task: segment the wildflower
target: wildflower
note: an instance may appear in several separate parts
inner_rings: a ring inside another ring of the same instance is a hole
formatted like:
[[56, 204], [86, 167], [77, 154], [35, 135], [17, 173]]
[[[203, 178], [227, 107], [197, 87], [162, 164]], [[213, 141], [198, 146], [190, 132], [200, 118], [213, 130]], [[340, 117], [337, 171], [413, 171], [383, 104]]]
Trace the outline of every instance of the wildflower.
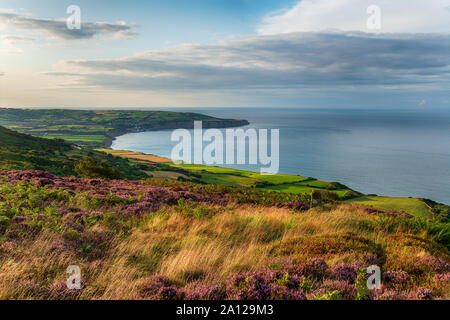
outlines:
[[432, 299], [433, 297], [433, 291], [429, 289], [419, 289], [418, 294], [419, 295], [417, 295], [419, 299]]

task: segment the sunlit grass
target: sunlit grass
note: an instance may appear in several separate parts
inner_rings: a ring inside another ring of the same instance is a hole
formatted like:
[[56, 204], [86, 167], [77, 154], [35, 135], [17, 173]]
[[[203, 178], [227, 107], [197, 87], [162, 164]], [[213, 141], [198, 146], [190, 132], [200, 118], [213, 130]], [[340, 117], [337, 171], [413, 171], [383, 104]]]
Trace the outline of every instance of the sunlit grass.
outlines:
[[387, 210], [392, 210], [405, 211], [413, 215], [422, 217], [427, 218], [431, 212], [424, 202], [419, 199], [413, 198], [381, 197], [383, 196], [365, 196], [358, 198], [350, 200], [352, 202]]

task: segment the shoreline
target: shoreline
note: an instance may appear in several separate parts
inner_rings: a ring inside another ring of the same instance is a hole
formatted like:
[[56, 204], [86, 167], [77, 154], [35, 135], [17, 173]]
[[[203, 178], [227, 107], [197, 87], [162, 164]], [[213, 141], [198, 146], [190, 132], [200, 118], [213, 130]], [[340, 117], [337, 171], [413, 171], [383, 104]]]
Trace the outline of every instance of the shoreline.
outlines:
[[[103, 142], [103, 147], [110, 149], [113, 141], [118, 137], [126, 134], [133, 133], [154, 132], [152, 131], [183, 129], [193, 129], [194, 125], [193, 121], [190, 120], [186, 121], [179, 121], [174, 123], [160, 124], [155, 126], [155, 124], [151, 124], [151, 127], [141, 126], [143, 127], [132, 127], [124, 129], [120, 129], [112, 130], [106, 134], [106, 139], [104, 143]], [[245, 126], [250, 124], [249, 120], [237, 119], [224, 119], [222, 120], [217, 120], [203, 121], [203, 128], [209, 129], [210, 128], [233, 128]]]
[[[167, 157], [162, 156], [154, 154], [135, 151], [129, 150], [117, 149], [113, 149], [110, 147], [102, 149], [95, 149], [100, 151], [107, 152], [107, 150], [112, 154], [116, 156], [120, 156], [137, 160], [144, 160], [153, 162], [158, 163], [169, 163], [173, 164], [173, 160]], [[368, 197], [366, 198], [372, 200], [375, 198], [383, 199], [384, 198], [395, 199], [399, 200], [404, 199], [418, 200], [424, 202], [425, 206], [426, 206], [431, 210], [429, 205], [427, 205], [426, 201], [431, 201], [435, 203], [447, 206], [450, 204], [443, 203], [426, 198], [422, 197], [397, 196], [393, 196], [381, 194], [362, 193], [352, 188], [345, 186], [345, 187], [354, 192], [359, 193], [363, 197]], [[241, 169], [237, 169], [225, 166], [216, 165], [216, 166], [202, 164], [197, 165], [206, 168], [216, 168], [232, 170], [244, 172], [248, 172], [258, 174], [260, 173], [258, 171], [254, 171]], [[278, 173], [272, 176], [284, 176], [301, 177], [300, 175]], [[319, 179], [313, 178], [317, 180]], [[352, 202], [351, 200], [348, 201]]]

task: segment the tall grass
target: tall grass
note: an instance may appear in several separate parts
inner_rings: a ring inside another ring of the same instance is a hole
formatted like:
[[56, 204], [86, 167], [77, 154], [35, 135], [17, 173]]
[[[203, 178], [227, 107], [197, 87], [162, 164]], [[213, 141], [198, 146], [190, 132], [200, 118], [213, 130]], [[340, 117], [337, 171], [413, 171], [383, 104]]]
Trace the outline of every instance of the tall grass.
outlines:
[[[299, 263], [318, 256], [323, 257], [331, 265], [359, 261], [363, 262], [376, 254], [383, 266], [415, 273], [414, 261], [426, 257], [440, 257], [449, 260], [448, 250], [436, 242], [434, 229], [417, 221], [408, 222], [398, 219], [367, 215], [354, 205], [342, 205], [328, 209], [315, 209], [299, 214], [286, 209], [249, 206], [227, 209], [212, 206], [208, 209], [213, 213], [208, 216], [194, 216], [179, 207], [164, 209], [146, 216], [135, 222], [130, 233], [121, 239], [115, 238], [110, 240], [102, 253], [96, 258], [84, 256], [78, 251], [56, 250], [53, 245], [62, 239], [57, 233], [46, 230], [33, 239], [26, 240], [19, 245], [11, 242], [4, 242], [1, 249], [0, 282], [0, 298], [48, 298], [48, 291], [38, 289], [64, 280], [67, 276], [64, 272], [67, 265], [80, 264], [87, 288], [81, 292], [79, 298], [88, 299], [94, 298], [109, 299], [140, 298], [139, 288], [152, 275], [164, 275], [180, 286], [185, 286], [192, 282], [209, 284], [219, 282], [238, 272], [259, 270], [279, 261], [292, 258]], [[83, 232], [107, 232], [107, 224], [100, 223], [92, 226]], [[418, 285], [430, 279], [417, 277]]]
[[[423, 289], [423, 296], [428, 296], [428, 288], [438, 297], [449, 298], [448, 281], [450, 256], [447, 224], [367, 212], [366, 208], [354, 203], [335, 203], [311, 209], [296, 205], [290, 210], [283, 195], [226, 189], [226, 193], [213, 187], [174, 185], [160, 187], [127, 181], [110, 181], [65, 179], [37, 176], [36, 184], [45, 179], [59, 187], [39, 186], [21, 180], [22, 173], [13, 173], [14, 183], [3, 182], [0, 187], [0, 299], [136, 299], [152, 297], [147, 294], [156, 276], [165, 277], [158, 280], [179, 288], [202, 288], [206, 286], [221, 285], [245, 273], [246, 284], [258, 285], [259, 281], [273, 281], [274, 297], [302, 297], [299, 292], [293, 293], [284, 284], [301, 283], [301, 288], [316, 288], [313, 297], [335, 297], [327, 288], [334, 288], [348, 298], [354, 297], [355, 284], [350, 281], [340, 283], [333, 274], [363, 266], [375, 264], [403, 281], [394, 291], [407, 294], [415, 288]], [[81, 268], [83, 289], [71, 291], [65, 287], [66, 269], [70, 265], [77, 265]], [[268, 268], [273, 269], [283, 277], [275, 279], [257, 273]], [[258, 297], [265, 292], [254, 292], [248, 288], [239, 293], [244, 297]], [[162, 298], [175, 291], [165, 286]], [[290, 272], [297, 273], [297, 278], [290, 279]], [[308, 278], [308, 272], [317, 276], [313, 279]]]

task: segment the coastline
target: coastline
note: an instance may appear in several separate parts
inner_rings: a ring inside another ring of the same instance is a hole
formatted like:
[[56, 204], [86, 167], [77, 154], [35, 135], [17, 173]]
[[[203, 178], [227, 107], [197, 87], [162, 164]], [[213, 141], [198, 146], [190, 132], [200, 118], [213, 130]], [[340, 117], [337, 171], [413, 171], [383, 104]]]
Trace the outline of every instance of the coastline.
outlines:
[[194, 127], [194, 121], [203, 121], [203, 128], [224, 128], [244, 126], [249, 124], [248, 120], [229, 118], [219, 118], [193, 112], [156, 111], [132, 110], [100, 110], [46, 109], [0, 108], [0, 121], [3, 126], [12, 130], [40, 137], [60, 139], [89, 148], [102, 147], [109, 147], [114, 139], [122, 134], [171, 129], [190, 129]]
[[[192, 120], [185, 120], [187, 121], [182, 121], [163, 123], [155, 123], [143, 124], [138, 127], [132, 127], [112, 130], [107, 133], [107, 138], [104, 143], [102, 147], [110, 148], [114, 139], [120, 136], [130, 133], [136, 133], [156, 131], [171, 129], [194, 129], [194, 124]], [[249, 120], [236, 119], [224, 119], [222, 120], [213, 120], [203, 121], [203, 128], [232, 128], [244, 126], [250, 124]]]
[[[335, 184], [341, 185], [346, 190], [353, 194], [348, 199], [344, 194], [340, 194], [340, 190], [335, 190], [344, 202], [356, 203], [370, 207], [387, 210], [405, 211], [416, 216], [428, 217], [434, 211], [434, 207], [439, 205], [448, 206], [447, 204], [434, 201], [426, 198], [418, 197], [391, 196], [387, 195], [365, 194], [336, 182], [329, 182], [318, 180], [314, 178], [305, 178], [297, 175], [289, 174], [274, 174], [273, 177], [284, 179], [288, 176], [288, 180], [297, 177], [308, 180], [310, 179], [316, 183]], [[154, 154], [127, 150], [111, 149], [110, 147], [106, 149], [96, 149], [116, 156], [128, 158], [137, 161], [143, 160], [153, 162], [159, 164], [180, 167], [189, 171], [193, 169], [192, 173], [205, 173], [214, 175], [218, 177], [222, 175], [229, 175], [234, 177], [241, 175], [245, 177], [258, 175], [259, 172], [248, 170], [242, 170], [221, 166], [195, 165], [183, 165], [181, 166], [173, 164], [172, 159]], [[270, 190], [294, 193], [305, 192], [304, 186], [310, 187], [311, 189], [328, 190], [328, 188], [318, 187], [315, 185], [304, 184], [298, 191], [291, 187], [298, 187], [298, 184], [291, 181], [287, 181], [272, 185], [263, 183], [259, 185], [253, 186], [262, 190]]]

